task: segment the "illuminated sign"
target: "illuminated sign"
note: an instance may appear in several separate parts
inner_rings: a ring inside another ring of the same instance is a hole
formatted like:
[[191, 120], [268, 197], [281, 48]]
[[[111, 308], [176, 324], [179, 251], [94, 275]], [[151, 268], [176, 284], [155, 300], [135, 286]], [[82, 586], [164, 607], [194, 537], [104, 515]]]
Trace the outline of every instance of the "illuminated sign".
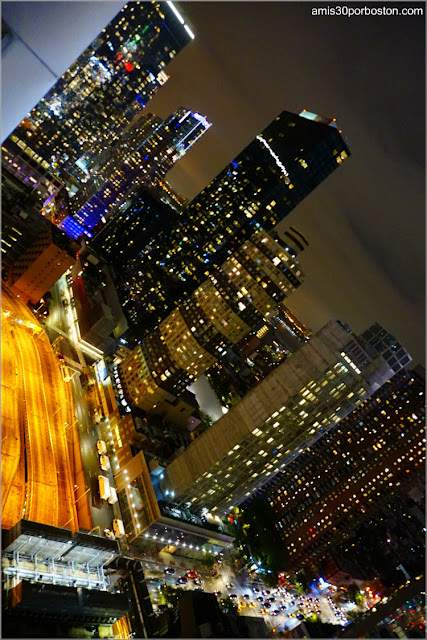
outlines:
[[168, 80], [168, 76], [162, 69], [157, 76], [157, 80], [160, 85], [162, 85]]

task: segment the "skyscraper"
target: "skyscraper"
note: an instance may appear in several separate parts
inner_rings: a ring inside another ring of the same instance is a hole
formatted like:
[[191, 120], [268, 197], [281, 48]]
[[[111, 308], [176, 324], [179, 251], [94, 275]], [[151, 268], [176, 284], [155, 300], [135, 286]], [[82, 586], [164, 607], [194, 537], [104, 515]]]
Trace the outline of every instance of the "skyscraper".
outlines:
[[205, 507], [211, 511], [224, 513], [245, 500], [284, 469], [293, 459], [352, 411], [362, 401], [384, 384], [394, 373], [383, 357], [341, 323], [337, 321], [328, 323], [297, 351], [243, 398], [241, 402], [216, 422], [166, 468], [161, 486], [166, 496], [172, 495], [181, 503], [188, 502], [196, 507]]
[[[146, 411], [165, 399], [172, 399], [213, 364], [231, 346], [239, 342], [257, 323], [275, 315], [278, 304], [302, 283], [302, 273], [293, 253], [259, 228], [252, 236], [217, 269], [213, 269], [210, 274], [186, 301], [173, 310], [131, 353], [120, 365], [120, 374], [128, 401]], [[162, 304], [161, 292], [157, 292], [153, 297], [153, 303]]]
[[127, 4], [81, 55], [14, 131], [17, 143], [30, 156], [36, 153], [49, 165], [72, 174], [80, 181], [84, 181], [95, 157], [119, 138], [124, 128], [144, 107], [160, 86], [166, 82], [168, 77], [164, 70], [167, 64], [194, 36], [172, 3], [144, 2], [137, 1]]
[[393, 370], [394, 371], [399, 371], [402, 367], [407, 365], [410, 361], [408, 354], [403, 346], [379, 324], [375, 323], [362, 334], [363, 339], [365, 340], [381, 354]]
[[268, 232], [349, 156], [350, 151], [333, 121], [319, 122], [284, 111], [259, 135], [177, 216], [173, 214], [174, 222], [165, 233], [153, 237], [148, 244], [140, 247], [139, 253], [135, 253], [136, 243], [131, 247], [132, 255], [126, 263], [126, 248], [123, 243], [122, 267], [124, 275], [120, 278], [127, 288], [126, 294], [134, 312], [128, 315], [129, 322], [144, 332], [149, 330], [164, 318], [160, 304], [151, 306], [144, 299], [148, 291], [159, 291], [172, 287], [178, 295], [182, 291], [187, 295], [202, 282], [210, 268], [219, 266], [240, 247], [259, 225]]
[[120, 140], [109, 149], [95, 159], [92, 176], [71, 201], [70, 205], [75, 213], [74, 217], [65, 219], [60, 227], [73, 237], [77, 237], [71, 221], [75, 220], [93, 233], [115, 213], [123, 202], [140, 186], [149, 187], [156, 179], [164, 177], [174, 164], [211, 125], [204, 117], [185, 109], [181, 108], [164, 121], [151, 114], [142, 117], [126, 131]]
[[402, 370], [337, 425], [330, 432], [304, 452], [276, 476], [273, 481], [251, 497], [251, 501], [261, 499], [267, 502], [275, 513], [277, 528], [290, 552], [290, 570], [295, 570], [321, 556], [329, 546], [347, 536], [376, 509], [387, 502], [402, 489], [410, 487], [415, 477], [423, 475], [425, 455], [425, 438], [424, 427], [425, 405], [424, 382], [415, 375]]
[[259, 134], [190, 204], [182, 214], [172, 237], [165, 268], [172, 271], [185, 280], [206, 270], [206, 264], [220, 265], [226, 258], [251, 232], [257, 222], [268, 232], [283, 219], [332, 172], [351, 154], [334, 121], [318, 122], [284, 111]]

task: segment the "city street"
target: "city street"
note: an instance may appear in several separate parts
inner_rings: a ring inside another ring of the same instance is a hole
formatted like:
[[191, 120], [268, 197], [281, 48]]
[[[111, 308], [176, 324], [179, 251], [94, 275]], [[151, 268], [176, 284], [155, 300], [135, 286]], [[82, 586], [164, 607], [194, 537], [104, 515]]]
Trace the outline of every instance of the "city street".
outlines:
[[78, 526], [74, 498], [74, 481], [71, 471], [65, 428], [73, 422], [73, 407], [63, 399], [67, 397], [59, 364], [45, 335], [34, 316], [23, 302], [4, 287], [2, 297], [2, 361], [5, 366], [5, 378], [2, 377], [2, 410], [7, 418], [2, 451], [2, 481], [4, 485], [6, 526], [12, 526], [23, 517], [27, 519], [76, 530]]
[[[71, 377], [70, 382], [74, 404], [75, 417], [77, 421], [81, 456], [88, 502], [92, 521], [92, 530], [94, 534], [103, 536], [104, 528], [112, 529], [112, 522], [115, 517], [121, 518], [117, 502], [113, 507], [99, 497], [98, 476], [103, 475], [110, 479], [110, 484], [114, 484], [111, 470], [107, 471], [101, 471], [96, 445], [97, 440], [102, 439], [102, 427], [94, 421], [93, 403], [90, 390], [83, 388], [80, 378], [80, 373], [93, 363], [94, 358], [85, 353], [75, 338], [74, 333], [70, 325], [73, 316], [69, 313], [69, 306], [70, 293], [65, 276], [51, 290], [53, 301], [50, 314], [46, 322], [47, 331], [58, 352], [63, 355]], [[67, 299], [67, 309], [63, 303], [63, 299]]]
[[[293, 628], [299, 624], [301, 618], [317, 614], [323, 622], [330, 622], [334, 624], [342, 624], [346, 621], [344, 610], [336, 607], [326, 595], [312, 594], [305, 596], [296, 596], [294, 592], [280, 587], [272, 589], [264, 586], [261, 579], [257, 577], [251, 577], [246, 573], [236, 577], [231, 567], [225, 563], [219, 568], [220, 576], [216, 578], [212, 577], [206, 569], [197, 567], [197, 562], [187, 558], [181, 558], [168, 554], [160, 553], [158, 558], [142, 558], [148, 586], [154, 609], [158, 611], [160, 602], [158, 597], [160, 588], [163, 584], [188, 590], [199, 588], [206, 592], [217, 592], [219, 598], [231, 597], [238, 609], [239, 615], [263, 617], [268, 627], [277, 631]], [[186, 584], [177, 584], [177, 578], [186, 576], [188, 570], [195, 570], [202, 583], [198, 586], [193, 579], [189, 578]], [[163, 572], [166, 566], [172, 566], [175, 571], [173, 575]]]
[[[112, 522], [115, 517], [120, 517], [117, 503], [113, 506], [99, 498], [98, 475], [105, 475], [114, 486], [112, 471], [101, 471], [96, 445], [97, 440], [102, 439], [102, 426], [95, 422], [93, 408], [94, 401], [90, 389], [83, 388], [80, 378], [80, 372], [93, 362], [93, 358], [85, 354], [73, 337], [70, 328], [71, 316], [65, 309], [62, 303], [68, 288], [64, 278], [55, 285], [52, 290], [54, 302], [52, 310], [46, 324], [51, 332], [55, 332], [58, 339], [58, 351], [63, 354], [72, 377], [70, 381], [74, 403], [75, 416], [77, 420], [80, 446], [85, 482], [85, 488], [88, 492], [88, 499], [92, 522], [92, 530], [94, 534], [103, 536], [104, 528], [112, 529]], [[107, 443], [107, 455], [109, 453]]]

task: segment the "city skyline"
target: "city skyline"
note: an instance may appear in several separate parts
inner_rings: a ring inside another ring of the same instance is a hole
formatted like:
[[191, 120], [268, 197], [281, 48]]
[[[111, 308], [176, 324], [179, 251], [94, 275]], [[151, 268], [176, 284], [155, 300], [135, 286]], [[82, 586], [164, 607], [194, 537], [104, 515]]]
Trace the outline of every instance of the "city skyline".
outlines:
[[[375, 321], [385, 324], [406, 345], [418, 364], [425, 358], [424, 311], [425, 252], [424, 187], [424, 26], [422, 16], [345, 17], [311, 16], [311, 7], [305, 3], [249, 2], [243, 22], [240, 2], [186, 2], [177, 5], [196, 36], [168, 66], [169, 79], [143, 112], [153, 112], [165, 118], [183, 103], [207, 116], [213, 125], [168, 176], [171, 184], [182, 195], [193, 199], [226, 165], [282, 108], [299, 113], [303, 108], [337, 118], [354, 153], [341, 179], [333, 178], [329, 186], [298, 207], [289, 220], [314, 240], [304, 258], [304, 269], [313, 275], [307, 287], [293, 300], [292, 310], [316, 330], [331, 318], [341, 317], [358, 330]], [[49, 23], [52, 3], [38, 2], [42, 26]], [[263, 37], [263, 46], [252, 49], [250, 33]], [[46, 43], [46, 54], [52, 61], [52, 44]], [[96, 3], [105, 13], [106, 2]], [[4, 3], [9, 12], [14, 3]], [[88, 42], [81, 40], [82, 51]], [[350, 294], [348, 282], [353, 279]]]
[[[170, 79], [149, 104], [149, 109], [164, 116], [185, 98], [191, 107], [206, 114], [213, 126], [169, 174], [167, 179], [177, 191], [193, 199], [254, 136], [283, 108], [299, 113], [303, 109], [336, 118], [352, 151], [352, 157], [343, 170], [288, 216], [288, 222], [297, 225], [313, 242], [302, 263], [311, 280], [292, 300], [291, 310], [315, 330], [330, 319], [341, 318], [359, 330], [375, 321], [385, 324], [407, 347], [416, 362], [424, 362], [424, 237], [424, 182], [423, 153], [424, 117], [423, 30], [422, 17], [360, 17], [351, 19], [311, 16], [311, 5], [304, 3], [251, 2], [245, 7], [244, 20], [240, 2], [177, 3], [197, 36], [169, 66]], [[263, 46], [252, 46], [258, 36]], [[217, 89], [219, 82], [223, 89], [218, 95]]]
[[132, 0], [107, 19], [116, 3], [74, 3], [75, 13], [62, 2], [16, 2], [7, 2], [2, 22], [2, 61], [7, 69], [5, 119], [9, 133], [14, 108], [20, 121], [2, 144], [2, 586], [2, 636], [7, 637], [225, 637], [422, 637], [425, 630], [425, 462], [424, 265], [423, 76], [424, 8], [399, 3], [397, 8], [278, 2], [184, 2]]

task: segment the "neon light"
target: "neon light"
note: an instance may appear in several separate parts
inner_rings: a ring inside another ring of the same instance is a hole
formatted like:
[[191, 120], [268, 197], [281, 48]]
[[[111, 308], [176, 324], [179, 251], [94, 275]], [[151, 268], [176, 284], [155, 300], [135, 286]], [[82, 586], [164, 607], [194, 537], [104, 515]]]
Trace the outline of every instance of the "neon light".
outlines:
[[211, 125], [211, 123], [203, 116], [198, 113], [194, 113], [194, 111], [192, 114], [194, 118], [204, 125], [204, 126], [206, 129], [210, 127]]
[[188, 26], [188, 25], [185, 24], [184, 27], [185, 29], [192, 39], [196, 38], [195, 37], [195, 36], [191, 30]]
[[172, 2], [168, 0], [167, 3], [172, 10], [175, 14], [181, 23], [182, 24], [184, 24], [184, 21], [182, 17]]
[[185, 119], [191, 114], [191, 111], [187, 111], [185, 115], [179, 120], [179, 124], [180, 123]]
[[277, 155], [275, 153], [263, 137], [259, 135], [257, 135], [257, 139], [266, 147], [274, 159], [275, 159], [276, 163], [286, 177], [290, 176], [289, 175], [289, 174]]

